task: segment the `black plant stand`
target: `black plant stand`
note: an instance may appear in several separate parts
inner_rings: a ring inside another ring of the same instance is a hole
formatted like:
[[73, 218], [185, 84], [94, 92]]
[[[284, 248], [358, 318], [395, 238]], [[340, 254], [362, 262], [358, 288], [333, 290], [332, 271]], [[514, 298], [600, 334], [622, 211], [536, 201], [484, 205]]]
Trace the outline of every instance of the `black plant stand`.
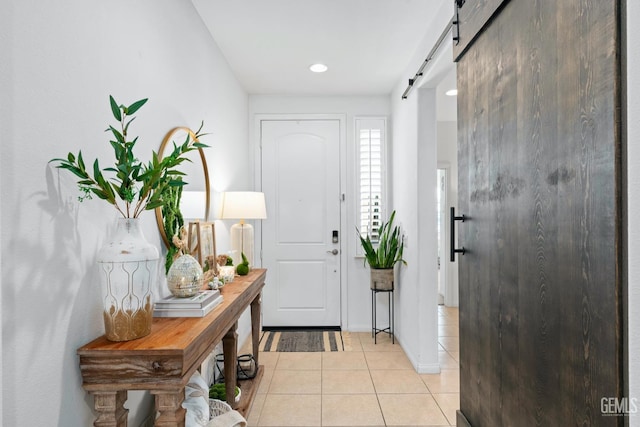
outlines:
[[[372, 293], [372, 336], [374, 339], [374, 343], [377, 344], [377, 333], [385, 333], [389, 334], [392, 339], [392, 344], [395, 344], [395, 339], [393, 330], [394, 322], [394, 300], [393, 289], [387, 290], [371, 289]], [[377, 309], [376, 298], [378, 293], [387, 293], [388, 297], [389, 305], [389, 326], [381, 329], [377, 328]]]

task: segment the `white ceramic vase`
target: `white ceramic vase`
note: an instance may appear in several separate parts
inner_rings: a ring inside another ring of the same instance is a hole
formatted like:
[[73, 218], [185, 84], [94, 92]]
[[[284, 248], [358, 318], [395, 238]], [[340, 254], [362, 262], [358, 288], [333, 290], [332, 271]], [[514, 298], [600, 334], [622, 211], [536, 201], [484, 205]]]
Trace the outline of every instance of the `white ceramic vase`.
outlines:
[[99, 250], [97, 260], [100, 267], [101, 281], [103, 291], [105, 334], [107, 339], [114, 341], [128, 341], [148, 335], [151, 331], [151, 325], [153, 317], [153, 304], [152, 289], [158, 279], [159, 251], [156, 247], [148, 243], [142, 233], [138, 219], [119, 218], [115, 233], [112, 238]]

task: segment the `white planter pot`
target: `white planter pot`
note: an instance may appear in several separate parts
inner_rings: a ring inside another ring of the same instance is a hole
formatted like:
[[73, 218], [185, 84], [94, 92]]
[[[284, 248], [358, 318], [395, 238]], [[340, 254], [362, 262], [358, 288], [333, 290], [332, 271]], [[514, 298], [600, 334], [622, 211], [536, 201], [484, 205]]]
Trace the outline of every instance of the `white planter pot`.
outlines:
[[158, 278], [159, 253], [157, 248], [146, 241], [141, 231], [138, 219], [119, 218], [114, 236], [98, 252], [97, 260], [100, 267], [102, 289], [103, 293], [105, 333], [107, 339], [113, 341], [127, 341], [142, 337], [150, 333], [153, 316], [153, 304], [152, 289]]

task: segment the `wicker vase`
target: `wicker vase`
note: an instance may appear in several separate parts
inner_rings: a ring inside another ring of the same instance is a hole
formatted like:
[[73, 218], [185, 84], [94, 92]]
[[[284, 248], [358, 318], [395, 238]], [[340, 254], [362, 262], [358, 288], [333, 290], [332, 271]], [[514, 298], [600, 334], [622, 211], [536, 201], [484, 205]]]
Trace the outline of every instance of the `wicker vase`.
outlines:
[[105, 335], [108, 340], [115, 341], [129, 341], [150, 334], [153, 312], [152, 290], [158, 278], [159, 253], [157, 248], [146, 241], [141, 231], [138, 219], [119, 218], [116, 231], [109, 242], [104, 245], [98, 253], [98, 261], [100, 269], [104, 310]]
[[377, 269], [371, 268], [371, 277], [370, 286], [372, 290], [390, 291], [394, 290], [394, 268], [382, 269]]

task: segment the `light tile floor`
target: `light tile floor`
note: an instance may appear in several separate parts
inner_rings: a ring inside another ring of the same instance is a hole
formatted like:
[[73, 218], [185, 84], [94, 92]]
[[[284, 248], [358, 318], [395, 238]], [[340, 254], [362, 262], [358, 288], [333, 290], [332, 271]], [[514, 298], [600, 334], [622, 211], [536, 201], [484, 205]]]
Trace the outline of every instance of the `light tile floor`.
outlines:
[[248, 426], [302, 427], [309, 426], [436, 426], [455, 425], [456, 411], [459, 407], [459, 374], [458, 309], [439, 306], [439, 341], [441, 374], [417, 374], [399, 345], [393, 345], [387, 335], [378, 334], [378, 344], [374, 344], [370, 333], [351, 333], [351, 351], [320, 353], [279, 353], [269, 352], [260, 354], [260, 363], [265, 366], [265, 374], [248, 416]]

